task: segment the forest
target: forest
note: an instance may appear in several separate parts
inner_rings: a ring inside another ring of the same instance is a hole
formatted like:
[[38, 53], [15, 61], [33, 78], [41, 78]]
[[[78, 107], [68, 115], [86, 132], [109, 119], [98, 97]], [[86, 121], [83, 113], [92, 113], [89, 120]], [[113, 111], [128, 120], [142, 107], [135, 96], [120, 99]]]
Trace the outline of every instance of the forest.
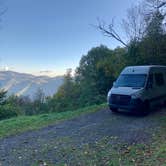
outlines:
[[100, 104], [106, 102], [106, 96], [108, 91], [112, 86], [113, 83], [121, 71], [125, 66], [142, 65], [166, 65], [166, 2], [163, 0], [145, 0], [142, 2], [133, 6], [126, 11], [126, 17], [121, 21], [122, 29], [127, 36], [123, 39], [118, 32], [114, 20], [110, 23], [106, 24], [103, 20], [99, 19], [94, 27], [105, 36], [110, 38], [110, 43], [112, 39], [119, 41], [120, 46], [114, 49], [111, 49], [106, 46], [102, 45], [90, 49], [87, 54], [82, 56], [78, 66], [74, 72], [74, 77], [72, 74], [72, 69], [67, 69], [64, 79], [63, 85], [59, 88], [58, 92], [51, 97], [46, 97], [40, 88], [36, 93], [33, 101], [27, 96], [23, 96], [19, 97], [14, 95], [10, 96], [7, 96], [7, 92], [1, 89], [0, 94], [0, 120], [21, 115], [30, 115], [46, 113], [70, 111], [95, 104]]

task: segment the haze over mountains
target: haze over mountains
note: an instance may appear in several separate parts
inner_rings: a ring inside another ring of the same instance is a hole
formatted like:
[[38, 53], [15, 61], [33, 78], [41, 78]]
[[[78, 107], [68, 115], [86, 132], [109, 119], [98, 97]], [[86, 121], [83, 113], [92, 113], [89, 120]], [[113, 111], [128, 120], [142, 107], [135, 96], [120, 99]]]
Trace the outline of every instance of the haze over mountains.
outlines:
[[55, 93], [56, 93], [60, 85], [62, 85], [63, 81], [63, 76], [50, 77], [46, 76], [35, 76], [30, 74], [20, 73], [12, 71], [0, 71], [0, 88], [7, 90], [9, 94], [14, 94], [19, 96], [21, 95], [26, 96], [30, 96], [28, 97], [33, 98], [36, 91], [40, 88], [42, 89], [46, 96], [51, 96]]

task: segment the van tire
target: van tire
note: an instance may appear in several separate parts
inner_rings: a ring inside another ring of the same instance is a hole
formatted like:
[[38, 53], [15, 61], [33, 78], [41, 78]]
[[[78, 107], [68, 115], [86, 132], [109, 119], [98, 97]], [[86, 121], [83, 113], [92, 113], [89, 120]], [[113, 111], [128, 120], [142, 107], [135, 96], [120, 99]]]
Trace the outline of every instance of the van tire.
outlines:
[[166, 107], [166, 99], [164, 102], [164, 107]]
[[143, 115], [145, 116], [149, 114], [150, 110], [150, 105], [148, 100], [146, 100], [143, 104], [142, 116]]
[[116, 108], [111, 108], [111, 110], [113, 113], [117, 113], [118, 111], [118, 109]]

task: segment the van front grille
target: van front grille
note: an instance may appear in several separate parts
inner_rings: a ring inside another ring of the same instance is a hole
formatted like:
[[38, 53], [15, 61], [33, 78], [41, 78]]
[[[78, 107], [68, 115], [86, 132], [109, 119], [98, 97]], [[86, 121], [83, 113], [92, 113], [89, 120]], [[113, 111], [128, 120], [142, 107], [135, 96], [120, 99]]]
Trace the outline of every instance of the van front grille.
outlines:
[[111, 104], [124, 105], [129, 105], [130, 104], [131, 96], [127, 95], [124, 95], [112, 94], [110, 98], [110, 102]]

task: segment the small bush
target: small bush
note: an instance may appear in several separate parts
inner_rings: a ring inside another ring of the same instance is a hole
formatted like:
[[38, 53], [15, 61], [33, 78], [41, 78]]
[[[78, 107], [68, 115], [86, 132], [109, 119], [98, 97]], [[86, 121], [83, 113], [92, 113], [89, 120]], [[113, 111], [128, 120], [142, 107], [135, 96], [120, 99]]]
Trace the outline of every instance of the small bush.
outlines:
[[18, 109], [9, 105], [1, 105], [0, 108], [0, 120], [9, 118], [17, 116], [19, 111], [17, 110]]

